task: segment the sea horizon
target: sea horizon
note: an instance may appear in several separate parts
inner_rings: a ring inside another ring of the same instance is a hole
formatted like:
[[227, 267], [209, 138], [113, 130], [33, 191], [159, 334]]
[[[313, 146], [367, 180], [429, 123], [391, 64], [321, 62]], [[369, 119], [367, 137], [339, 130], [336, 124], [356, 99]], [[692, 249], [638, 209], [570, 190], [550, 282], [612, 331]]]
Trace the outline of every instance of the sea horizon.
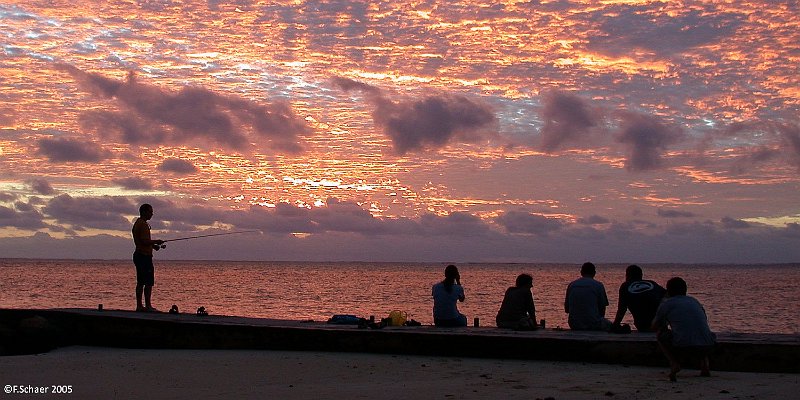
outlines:
[[[243, 263], [315, 263], [368, 264], [452, 264], [461, 265], [484, 264], [511, 265], [559, 265], [568, 266], [573, 265], [580, 266], [584, 262], [541, 261], [423, 261], [413, 260], [409, 261], [399, 260], [378, 260], [374, 261], [368, 260], [270, 260], [248, 259], [226, 259], [158, 258], [154, 258], [154, 263], [163, 262], [220, 262]], [[800, 261], [784, 262], [759, 262], [755, 263], [745, 262], [736, 263], [728, 262], [673, 262], [665, 261], [643, 262], [599, 261], [587, 260], [585, 262], [591, 262], [596, 265], [641, 265], [655, 267], [673, 265], [691, 265], [700, 267], [731, 266], [795, 266], [800, 267]], [[131, 258], [49, 258], [27, 257], [0, 257], [0, 262], [20, 260], [31, 261], [88, 261], [92, 262], [115, 261], [131, 261]]]
[[[406, 312], [412, 318], [424, 324], [431, 324], [431, 286], [442, 280], [444, 267], [451, 262], [237, 261], [203, 260], [156, 260], [153, 304], [163, 311], [175, 305], [185, 312], [203, 306], [213, 314], [265, 318], [324, 321], [337, 314], [384, 317], [394, 310]], [[705, 306], [712, 329], [723, 332], [784, 333], [796, 334], [800, 332], [800, 319], [795, 311], [800, 308], [800, 293], [784, 290], [784, 282], [800, 281], [798, 264], [721, 265], [717, 264], [641, 264], [645, 279], [652, 279], [663, 286], [672, 276], [681, 276], [687, 281], [690, 295], [696, 298]], [[29, 259], [0, 259], [0, 269], [6, 277], [0, 284], [0, 307], [21, 308], [95, 308], [102, 303], [106, 309], [134, 310], [135, 269], [131, 260]], [[566, 316], [563, 310], [563, 298], [567, 284], [579, 276], [580, 263], [456, 263], [460, 270], [467, 300], [458, 307], [469, 319], [480, 318], [482, 326], [492, 326], [505, 289], [512, 286], [517, 275], [526, 272], [534, 277], [533, 291], [538, 319], [545, 319], [550, 327], [567, 327]], [[604, 284], [610, 303], [606, 310], [606, 318], [613, 319], [616, 311], [619, 285], [624, 281], [627, 263], [595, 263], [598, 268], [596, 279]], [[629, 312], [623, 322], [632, 323]]]

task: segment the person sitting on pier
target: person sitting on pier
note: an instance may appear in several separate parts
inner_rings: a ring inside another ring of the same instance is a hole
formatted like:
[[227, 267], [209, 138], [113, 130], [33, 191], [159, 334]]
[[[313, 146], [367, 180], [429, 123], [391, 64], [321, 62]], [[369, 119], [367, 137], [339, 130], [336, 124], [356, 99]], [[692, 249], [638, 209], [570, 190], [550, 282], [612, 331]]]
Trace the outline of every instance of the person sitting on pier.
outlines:
[[611, 327], [611, 322], [604, 317], [606, 308], [609, 304], [604, 285], [600, 282], [595, 280], [596, 270], [595, 265], [590, 262], [585, 262], [581, 268], [581, 278], [575, 280], [569, 284], [566, 293], [564, 305], [565, 312], [569, 314], [568, 319], [568, 323], [571, 329], [576, 330], [599, 330], [608, 331]]
[[445, 269], [445, 279], [432, 287], [432, 294], [434, 302], [433, 309], [434, 325], [438, 327], [465, 327], [467, 324], [467, 317], [459, 312], [457, 306], [458, 301], [463, 302], [465, 299], [464, 290], [460, 283], [460, 275], [456, 265], [448, 265]]
[[618, 329], [628, 309], [631, 311], [636, 329], [641, 332], [650, 332], [653, 319], [657, 309], [667, 291], [657, 283], [651, 280], [644, 280], [642, 269], [636, 265], [629, 265], [626, 270], [626, 279], [619, 289], [619, 298], [616, 316], [612, 325], [612, 329]]
[[669, 375], [670, 381], [676, 381], [676, 375], [681, 369], [679, 357], [694, 357], [700, 359], [700, 376], [710, 376], [708, 356], [716, 343], [716, 337], [709, 327], [705, 311], [699, 301], [692, 297], [687, 295], [687, 284], [681, 277], [673, 277], [666, 284], [666, 297], [657, 309], [655, 317], [652, 323], [652, 329], [657, 331], [658, 344], [668, 360], [671, 368]]
[[527, 274], [520, 274], [516, 279], [516, 285], [507, 289], [499, 311], [496, 317], [496, 321], [497, 327], [502, 328], [520, 330], [533, 330], [537, 329], [536, 321], [535, 306], [531, 290], [533, 285], [533, 279], [531, 275]]

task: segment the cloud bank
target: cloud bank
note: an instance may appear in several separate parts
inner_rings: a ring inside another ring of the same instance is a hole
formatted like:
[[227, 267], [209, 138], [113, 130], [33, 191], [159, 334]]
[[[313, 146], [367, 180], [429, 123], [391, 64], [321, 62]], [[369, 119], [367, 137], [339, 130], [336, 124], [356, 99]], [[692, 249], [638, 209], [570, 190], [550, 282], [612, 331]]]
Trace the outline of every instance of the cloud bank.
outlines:
[[[611, 222], [601, 216], [594, 215], [574, 222], [521, 211], [507, 212], [493, 219], [485, 219], [466, 213], [443, 215], [425, 214], [419, 218], [377, 218], [355, 203], [329, 199], [326, 206], [308, 209], [283, 203], [273, 209], [254, 207], [239, 210], [221, 209], [201, 204], [183, 204], [156, 198], [111, 196], [78, 198], [63, 194], [50, 199], [40, 210], [34, 204], [18, 202], [11, 206], [0, 206], [0, 227], [10, 227], [29, 232], [49, 227], [45, 220], [54, 220], [67, 228], [67, 238], [57, 239], [41, 232], [26, 238], [0, 238], [0, 249], [7, 258], [35, 254], [39, 257], [61, 257], [63, 248], [71, 251], [70, 258], [128, 258], [131, 249], [129, 230], [139, 204], [146, 202], [153, 203], [157, 216], [151, 223], [155, 237], [164, 239], [201, 234], [257, 229], [260, 233], [215, 238], [210, 246], [208, 241], [187, 241], [158, 256], [179, 259], [221, 259], [391, 261], [468, 261], [581, 262], [589, 259], [604, 262], [792, 262], [800, 258], [800, 224], [788, 224], [783, 227], [772, 227], [726, 218], [716, 221], [671, 221], [663, 226]], [[118, 232], [113, 235], [88, 233], [98, 229]], [[36, 243], [40, 244], [39, 251], [26, 253]], [[688, 218], [685, 214], [674, 218]]]
[[181, 175], [191, 174], [197, 171], [195, 165], [188, 161], [180, 159], [173, 158], [169, 158], [162, 161], [160, 165], [158, 166], [158, 170], [164, 172], [169, 172]]
[[160, 143], [176, 145], [193, 144], [203, 147], [209, 142], [227, 149], [245, 151], [254, 143], [258, 148], [290, 153], [298, 153], [303, 149], [299, 138], [310, 133], [310, 129], [302, 118], [297, 116], [285, 101], [264, 105], [234, 96], [219, 94], [200, 87], [184, 87], [175, 92], [139, 82], [132, 71], [125, 80], [119, 81], [99, 74], [84, 72], [71, 65], [59, 64], [56, 69], [69, 73], [86, 90], [102, 99], [113, 100], [123, 111], [99, 111], [86, 113], [80, 118], [84, 127], [114, 133], [117, 139], [129, 144]]
[[566, 145], [585, 145], [585, 137], [589, 134], [591, 129], [599, 124], [600, 116], [592, 108], [588, 102], [578, 96], [558, 91], [550, 91], [543, 96], [544, 105], [540, 114], [544, 122], [540, 132], [541, 138], [539, 146], [545, 152], [552, 153]]
[[63, 138], [59, 138], [51, 139], [45, 138], [39, 140], [37, 153], [47, 158], [52, 162], [80, 162], [91, 163], [98, 162], [111, 157], [111, 153], [95, 143]]
[[378, 88], [342, 77], [335, 77], [332, 82], [341, 89], [347, 91], [359, 91], [365, 94], [374, 107], [373, 120], [392, 141], [394, 151], [399, 155], [431, 149], [440, 149], [454, 142], [471, 143], [489, 140], [496, 137], [496, 117], [490, 108], [460, 95], [446, 95], [428, 96], [420, 100], [406, 100], [396, 101], [391, 99]]

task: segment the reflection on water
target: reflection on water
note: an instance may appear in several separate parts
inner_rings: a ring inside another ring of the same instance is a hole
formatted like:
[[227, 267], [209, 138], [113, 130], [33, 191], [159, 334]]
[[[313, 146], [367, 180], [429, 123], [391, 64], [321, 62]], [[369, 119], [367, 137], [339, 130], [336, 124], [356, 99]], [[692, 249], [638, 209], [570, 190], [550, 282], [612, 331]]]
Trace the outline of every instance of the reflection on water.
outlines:
[[[384, 317], [394, 309], [406, 311], [411, 317], [425, 324], [432, 323], [430, 286], [442, 278], [444, 264], [364, 263], [298, 263], [157, 261], [153, 301], [157, 308], [167, 310], [174, 303], [184, 312], [192, 312], [202, 305], [212, 314], [324, 321], [334, 314]], [[705, 307], [713, 330], [720, 332], [800, 333], [800, 318], [796, 312], [800, 307], [800, 291], [787, 289], [787, 283], [800, 281], [800, 265], [719, 266], [663, 265], [643, 265], [645, 277], [663, 284], [672, 276], [680, 276], [687, 280], [690, 295], [697, 297]], [[101, 302], [106, 309], [133, 309], [135, 277], [133, 263], [126, 261], [96, 261], [4, 260], [0, 263], [0, 308], [97, 307]], [[467, 299], [458, 308], [470, 318], [479, 317], [483, 326], [492, 326], [505, 289], [513, 284], [516, 275], [525, 272], [534, 276], [534, 294], [538, 317], [546, 319], [550, 327], [567, 326], [562, 306], [566, 285], [578, 276], [579, 265], [541, 264], [459, 264]], [[617, 302], [619, 285], [623, 280], [626, 265], [598, 265], [597, 279], [605, 284], [610, 302], [606, 317], [613, 318]]]

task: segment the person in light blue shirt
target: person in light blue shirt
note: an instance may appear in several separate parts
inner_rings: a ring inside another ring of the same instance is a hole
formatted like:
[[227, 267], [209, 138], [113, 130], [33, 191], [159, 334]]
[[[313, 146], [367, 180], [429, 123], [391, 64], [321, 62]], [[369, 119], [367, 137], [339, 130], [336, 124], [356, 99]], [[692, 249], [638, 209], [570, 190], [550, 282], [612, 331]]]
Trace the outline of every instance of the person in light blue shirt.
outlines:
[[653, 330], [657, 330], [657, 337], [659, 346], [670, 363], [671, 369], [669, 376], [670, 381], [676, 381], [676, 376], [680, 369], [679, 357], [691, 357], [700, 359], [700, 376], [710, 376], [708, 356], [716, 345], [716, 337], [709, 327], [705, 311], [699, 301], [692, 297], [687, 295], [687, 284], [681, 277], [673, 277], [666, 284], [666, 297], [659, 306], [652, 324]]
[[465, 327], [467, 324], [467, 317], [458, 311], [457, 302], [463, 302], [465, 299], [464, 290], [460, 283], [460, 275], [456, 265], [448, 265], [445, 269], [445, 279], [432, 287], [434, 325], [438, 327]]
[[568, 319], [568, 323], [571, 329], [576, 330], [597, 330], [608, 331], [611, 327], [611, 322], [605, 318], [605, 312], [606, 308], [609, 304], [604, 286], [601, 282], [595, 280], [596, 270], [595, 265], [590, 262], [585, 262], [581, 268], [581, 278], [569, 283], [566, 293], [564, 306], [565, 312], [569, 314]]

